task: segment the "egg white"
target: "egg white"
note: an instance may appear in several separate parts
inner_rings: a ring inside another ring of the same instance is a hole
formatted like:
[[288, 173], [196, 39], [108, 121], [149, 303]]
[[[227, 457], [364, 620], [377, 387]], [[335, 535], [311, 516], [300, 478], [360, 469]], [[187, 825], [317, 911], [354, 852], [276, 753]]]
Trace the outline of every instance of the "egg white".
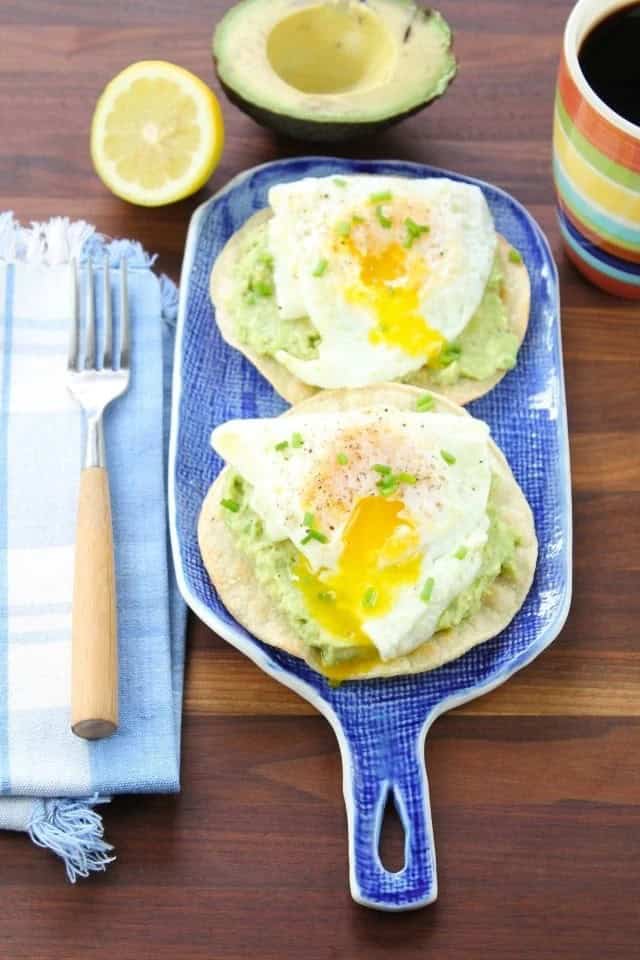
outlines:
[[[373, 342], [370, 335], [380, 320], [369, 303], [355, 302], [349, 291], [363, 288], [360, 262], [353, 255], [353, 249], [337, 240], [337, 230], [346, 223], [359, 250], [379, 249], [393, 242], [404, 249], [406, 217], [430, 230], [415, 239], [405, 253], [409, 272], [424, 268], [425, 276], [419, 280], [418, 307], [420, 318], [447, 341], [455, 339], [467, 325], [481, 301], [492, 268], [497, 238], [490, 212], [480, 188], [444, 178], [414, 179], [357, 175], [341, 178], [309, 178], [271, 188], [268, 199], [273, 212], [268, 228], [268, 244], [274, 260], [274, 277], [277, 305], [283, 319], [308, 315], [321, 336], [316, 359], [302, 360], [280, 350], [276, 359], [304, 382], [321, 387], [359, 386], [402, 377], [422, 367], [429, 358], [428, 351], [410, 352], [403, 343]], [[392, 199], [379, 205], [371, 200], [372, 196], [389, 192]], [[388, 231], [379, 223], [378, 209], [393, 225]], [[411, 281], [400, 278], [385, 285], [401, 287]], [[327, 264], [320, 277], [314, 273], [319, 264]], [[353, 222], [354, 215], [365, 223]]]
[[[273, 541], [291, 540], [313, 571], [338, 569], [345, 531], [358, 501], [379, 494], [376, 464], [383, 463], [395, 473], [406, 472], [418, 478], [416, 484], [402, 484], [393, 495], [415, 527], [419, 538], [420, 572], [415, 583], [404, 585], [395, 593], [392, 608], [383, 615], [363, 613], [362, 627], [384, 660], [409, 652], [431, 636], [443, 611], [477, 577], [488, 532], [487, 504], [491, 479], [488, 449], [488, 428], [481, 421], [444, 414], [376, 410], [335, 413], [311, 413], [271, 419], [230, 421], [214, 429], [211, 440], [214, 449], [251, 485], [250, 506], [262, 519], [266, 538]], [[309, 511], [313, 514], [313, 525], [327, 540], [304, 542]], [[434, 579], [431, 598], [426, 604], [420, 595], [428, 578]], [[301, 446], [292, 446], [293, 435], [303, 440]], [[454, 556], [461, 546], [467, 549], [463, 557]], [[348, 458], [344, 465], [337, 462], [338, 453]], [[275, 449], [286, 440], [287, 448]]]

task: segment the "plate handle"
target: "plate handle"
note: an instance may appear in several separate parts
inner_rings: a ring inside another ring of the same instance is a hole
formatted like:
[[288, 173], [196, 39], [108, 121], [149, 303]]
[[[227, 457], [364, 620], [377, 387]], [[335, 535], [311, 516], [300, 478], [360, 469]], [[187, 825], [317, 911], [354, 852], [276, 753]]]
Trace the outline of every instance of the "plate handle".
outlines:
[[[351, 731], [342, 746], [345, 802], [347, 806], [349, 838], [350, 880], [352, 897], [360, 904], [383, 910], [406, 910], [424, 906], [437, 898], [436, 864], [431, 822], [428, 786], [424, 758], [425, 727], [402, 731], [362, 731], [358, 734]], [[382, 823], [389, 795], [393, 800], [405, 833], [404, 864], [399, 872], [386, 870], [380, 859], [379, 844]]]

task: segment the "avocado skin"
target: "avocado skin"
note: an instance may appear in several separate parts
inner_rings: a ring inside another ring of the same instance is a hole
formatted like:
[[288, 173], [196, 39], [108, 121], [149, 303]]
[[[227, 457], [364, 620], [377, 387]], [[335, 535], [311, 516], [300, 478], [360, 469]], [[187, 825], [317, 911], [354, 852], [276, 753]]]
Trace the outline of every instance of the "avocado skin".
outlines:
[[214, 57], [214, 63], [219, 82], [228, 100], [260, 124], [294, 140], [318, 143], [335, 143], [363, 137], [386, 129], [422, 111], [442, 97], [455, 78], [455, 74], [450, 80], [447, 88], [438, 94], [408, 110], [381, 120], [360, 123], [356, 121], [343, 122], [329, 121], [316, 121], [292, 117], [263, 108], [243, 98], [223, 81], [218, 71], [216, 62]]

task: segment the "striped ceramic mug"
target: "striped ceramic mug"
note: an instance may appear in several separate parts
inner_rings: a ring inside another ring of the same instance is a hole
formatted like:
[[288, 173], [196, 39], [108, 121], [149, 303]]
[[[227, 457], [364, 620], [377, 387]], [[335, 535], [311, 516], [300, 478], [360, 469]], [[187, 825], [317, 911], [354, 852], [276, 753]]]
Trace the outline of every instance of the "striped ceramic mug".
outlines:
[[616, 10], [629, 5], [629, 0], [579, 0], [570, 15], [566, 25], [556, 92], [554, 123], [553, 160], [559, 223], [567, 254], [582, 273], [596, 285], [615, 295], [640, 299], [640, 128], [617, 114], [598, 97], [588, 84], [578, 62], [578, 52], [584, 39], [594, 25]]

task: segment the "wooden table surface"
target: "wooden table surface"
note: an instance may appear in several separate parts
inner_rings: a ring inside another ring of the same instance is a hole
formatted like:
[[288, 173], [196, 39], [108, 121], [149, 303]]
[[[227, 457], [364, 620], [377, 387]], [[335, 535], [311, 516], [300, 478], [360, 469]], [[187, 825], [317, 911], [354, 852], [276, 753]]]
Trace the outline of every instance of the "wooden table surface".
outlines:
[[[383, 957], [493, 960], [620, 959], [638, 956], [640, 861], [640, 584], [639, 307], [604, 296], [584, 283], [562, 255], [552, 204], [550, 141], [555, 71], [569, 0], [442, 0], [441, 6], [454, 28], [461, 71], [448, 95], [426, 113], [345, 150], [349, 156], [400, 158], [443, 166], [498, 183], [525, 204], [547, 232], [559, 265], [573, 473], [575, 541], [573, 606], [567, 625], [552, 648], [502, 688], [437, 720], [426, 747], [441, 888], [437, 904], [410, 914], [385, 916], [354, 905], [348, 893], [346, 830], [337, 745], [330, 727], [310, 707], [196, 622], [190, 629], [183, 743], [183, 790], [179, 797], [117, 799], [105, 814], [107, 834], [117, 847], [118, 861], [104, 874], [70, 887], [59, 861], [18, 834], [0, 836], [1, 960], [76, 958], [266, 960]], [[88, 219], [109, 235], [134, 237], [160, 254], [158, 267], [177, 278], [189, 218], [195, 207], [236, 173], [253, 164], [305, 151], [301, 145], [275, 138], [223, 101], [228, 141], [221, 164], [208, 188], [184, 203], [158, 210], [135, 209], [111, 196], [93, 173], [88, 152], [88, 130], [94, 103], [104, 83], [129, 62], [147, 58], [173, 59], [213, 83], [209, 44], [214, 21], [229, 4], [218, 0], [109, 0], [2, 0], [0, 7], [0, 203], [25, 221], [59, 215]], [[386, 841], [391, 859], [398, 854], [399, 828], [392, 824]]]

